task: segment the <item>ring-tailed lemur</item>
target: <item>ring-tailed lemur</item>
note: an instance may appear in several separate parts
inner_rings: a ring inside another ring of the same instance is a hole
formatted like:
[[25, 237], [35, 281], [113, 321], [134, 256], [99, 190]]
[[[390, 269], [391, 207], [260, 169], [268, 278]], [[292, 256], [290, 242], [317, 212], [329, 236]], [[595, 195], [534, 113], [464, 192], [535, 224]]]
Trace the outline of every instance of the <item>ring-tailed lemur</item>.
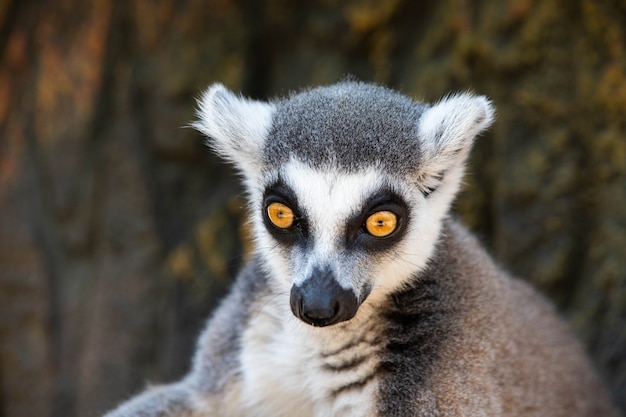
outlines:
[[190, 373], [179, 383], [153, 388], [115, 409], [107, 417], [228, 416], [262, 417], [399, 416], [610, 416], [614, 413], [584, 354], [546, 301], [529, 286], [504, 274], [463, 227], [448, 217], [448, 210], [461, 182], [465, 161], [474, 138], [492, 123], [494, 111], [489, 99], [468, 94], [452, 95], [433, 105], [423, 104], [380, 86], [348, 81], [309, 90], [270, 102], [253, 101], [234, 95], [219, 84], [212, 85], [199, 101], [199, 121], [192, 125], [207, 136], [210, 147], [241, 170], [248, 195], [255, 243], [254, 254], [200, 337]]

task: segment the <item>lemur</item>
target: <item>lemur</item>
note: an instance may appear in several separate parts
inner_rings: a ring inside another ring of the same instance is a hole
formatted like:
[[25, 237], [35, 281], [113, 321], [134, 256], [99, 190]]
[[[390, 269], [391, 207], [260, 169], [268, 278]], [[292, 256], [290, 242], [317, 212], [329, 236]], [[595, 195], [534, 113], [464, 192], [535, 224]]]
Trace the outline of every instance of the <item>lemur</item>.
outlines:
[[151, 388], [109, 413], [106, 417], [223, 417], [490, 416], [608, 417], [616, 414], [582, 350], [548, 302], [529, 285], [506, 274], [462, 225], [449, 216], [449, 207], [460, 186], [466, 160], [475, 137], [491, 125], [495, 110], [487, 98], [467, 93], [451, 95], [434, 104], [424, 104], [381, 86], [349, 80], [332, 85], [310, 89], [268, 102], [250, 100], [234, 94], [220, 84], [213, 84], [199, 99], [198, 120], [192, 126], [207, 136], [208, 145], [242, 173], [250, 211], [255, 250], [224, 300], [211, 317], [198, 342], [191, 370], [180, 382]]

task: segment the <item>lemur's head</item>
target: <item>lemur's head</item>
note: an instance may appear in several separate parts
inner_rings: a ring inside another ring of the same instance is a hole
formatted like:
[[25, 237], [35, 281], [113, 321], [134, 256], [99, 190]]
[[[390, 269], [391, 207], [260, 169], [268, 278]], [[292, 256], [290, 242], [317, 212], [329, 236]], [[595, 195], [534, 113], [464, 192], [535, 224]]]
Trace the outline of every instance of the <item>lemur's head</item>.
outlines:
[[475, 136], [491, 124], [494, 111], [487, 98], [464, 94], [450, 96], [433, 105], [422, 104], [382, 87], [358, 82], [343, 82], [335, 85], [307, 90], [273, 102], [259, 102], [236, 96], [219, 84], [212, 85], [201, 98], [198, 113], [200, 120], [192, 125], [209, 137], [209, 145], [220, 155], [233, 163], [242, 172], [250, 200], [256, 248], [278, 292], [290, 293], [290, 306], [295, 316], [313, 326], [326, 326], [352, 319], [364, 300], [383, 297], [406, 284], [427, 264], [437, 242], [442, 222], [459, 187], [466, 159]]

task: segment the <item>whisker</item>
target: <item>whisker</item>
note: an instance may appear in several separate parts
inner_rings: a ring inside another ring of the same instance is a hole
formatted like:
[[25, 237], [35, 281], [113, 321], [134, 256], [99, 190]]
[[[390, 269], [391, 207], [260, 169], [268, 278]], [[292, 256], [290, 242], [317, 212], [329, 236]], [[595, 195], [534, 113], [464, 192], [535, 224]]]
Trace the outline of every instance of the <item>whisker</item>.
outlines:
[[283, 296], [287, 296], [290, 294], [286, 293], [282, 292], [283, 293], [277, 293], [275, 294], [263, 303], [257, 310], [254, 317], [258, 317], [264, 309], [277, 300], [279, 297]]

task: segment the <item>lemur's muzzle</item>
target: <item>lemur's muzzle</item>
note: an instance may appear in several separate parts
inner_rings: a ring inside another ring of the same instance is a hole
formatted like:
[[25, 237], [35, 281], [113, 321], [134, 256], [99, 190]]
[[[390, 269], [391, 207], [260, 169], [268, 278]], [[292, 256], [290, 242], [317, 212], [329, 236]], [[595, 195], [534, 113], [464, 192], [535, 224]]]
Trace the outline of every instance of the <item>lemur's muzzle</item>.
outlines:
[[301, 286], [293, 285], [291, 291], [290, 306], [294, 315], [306, 323], [318, 327], [329, 326], [344, 321], [350, 320], [357, 312], [359, 305], [357, 297], [353, 291], [342, 288], [338, 283], [330, 270], [316, 268]]

